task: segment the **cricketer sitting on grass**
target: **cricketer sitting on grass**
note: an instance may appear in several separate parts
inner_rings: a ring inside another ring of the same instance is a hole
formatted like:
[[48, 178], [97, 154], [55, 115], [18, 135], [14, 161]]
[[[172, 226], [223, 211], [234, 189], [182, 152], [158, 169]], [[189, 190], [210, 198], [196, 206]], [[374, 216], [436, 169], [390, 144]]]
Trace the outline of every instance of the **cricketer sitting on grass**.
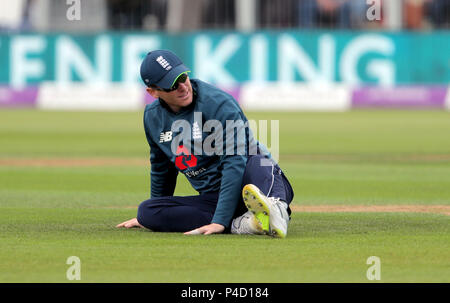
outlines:
[[[289, 207], [294, 195], [291, 185], [277, 163], [273, 160], [265, 147], [254, 139], [248, 126], [243, 130], [236, 127], [237, 135], [226, 126], [231, 122], [241, 121], [233, 125], [244, 125], [248, 120], [234, 98], [223, 91], [198, 79], [189, 79], [188, 74], [189, 70], [175, 54], [167, 50], [156, 50], [148, 53], [141, 65], [140, 72], [142, 79], [147, 86], [147, 92], [158, 100], [146, 106], [144, 113], [144, 128], [150, 148], [151, 176], [151, 198], [141, 203], [138, 208], [137, 217], [117, 225], [117, 227], [144, 227], [153, 231], [168, 232], [183, 232], [187, 234], [203, 234], [224, 233], [268, 235], [282, 238], [286, 237], [291, 211]], [[175, 189], [177, 176], [179, 172], [184, 174], [199, 195], [193, 196], [173, 196]]]

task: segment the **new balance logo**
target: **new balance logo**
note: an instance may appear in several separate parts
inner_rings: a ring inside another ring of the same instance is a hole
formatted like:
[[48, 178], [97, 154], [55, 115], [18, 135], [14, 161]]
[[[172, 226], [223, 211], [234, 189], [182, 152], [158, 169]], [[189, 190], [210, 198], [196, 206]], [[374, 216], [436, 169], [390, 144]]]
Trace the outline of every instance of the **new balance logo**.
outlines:
[[160, 143], [167, 142], [171, 141], [172, 139], [172, 131], [169, 131], [165, 132], [161, 132], [160, 137], [160, 141], [159, 141]]
[[161, 56], [160, 56], [156, 58], [156, 60], [164, 69], [168, 71], [168, 70], [172, 69], [172, 66], [168, 63], [166, 59], [165, 59]]

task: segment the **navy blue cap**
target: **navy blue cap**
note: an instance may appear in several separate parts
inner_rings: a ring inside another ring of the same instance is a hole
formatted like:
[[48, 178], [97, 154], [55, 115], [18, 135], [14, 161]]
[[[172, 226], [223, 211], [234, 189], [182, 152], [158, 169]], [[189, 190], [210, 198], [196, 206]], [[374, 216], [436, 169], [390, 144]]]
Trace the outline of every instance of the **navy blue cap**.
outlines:
[[147, 86], [153, 85], [165, 89], [170, 89], [178, 77], [182, 74], [189, 71], [189, 70], [177, 56], [173, 52], [166, 50], [156, 50], [148, 53], [141, 64], [140, 70], [141, 78]]

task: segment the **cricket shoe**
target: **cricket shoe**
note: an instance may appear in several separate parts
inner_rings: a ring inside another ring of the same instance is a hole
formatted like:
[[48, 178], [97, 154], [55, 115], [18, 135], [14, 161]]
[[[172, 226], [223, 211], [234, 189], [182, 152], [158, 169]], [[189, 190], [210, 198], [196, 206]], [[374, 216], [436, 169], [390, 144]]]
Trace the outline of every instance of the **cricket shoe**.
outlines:
[[233, 220], [231, 226], [231, 233], [234, 234], [252, 234], [263, 235], [265, 234], [263, 230], [260, 222], [256, 218], [252, 212], [248, 211], [247, 212], [240, 216], [234, 219]]
[[259, 222], [264, 233], [279, 238], [286, 238], [288, 226], [290, 219], [287, 210], [287, 204], [278, 198], [270, 197], [265, 196], [258, 187], [252, 184], [247, 184], [243, 189], [242, 193], [244, 202], [249, 211], [251, 211]]

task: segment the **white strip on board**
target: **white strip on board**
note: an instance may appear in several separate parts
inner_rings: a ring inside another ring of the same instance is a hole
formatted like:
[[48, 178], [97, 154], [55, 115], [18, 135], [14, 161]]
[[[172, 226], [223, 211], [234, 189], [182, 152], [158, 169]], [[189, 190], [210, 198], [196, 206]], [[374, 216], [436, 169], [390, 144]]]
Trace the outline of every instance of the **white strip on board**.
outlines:
[[314, 85], [308, 84], [284, 84], [274, 83], [256, 84], [248, 83], [241, 87], [240, 101], [243, 108], [249, 110], [279, 110], [284, 111], [293, 110], [316, 111], [342, 111], [349, 110], [351, 106], [351, 89], [345, 85], [335, 84]]
[[445, 109], [450, 111], [450, 85], [447, 89], [446, 98], [444, 106]]
[[37, 108], [47, 110], [90, 110], [113, 111], [123, 110], [128, 111], [139, 110], [144, 108], [144, 103], [143, 98], [145, 91], [141, 87], [132, 85], [116, 84], [89, 85], [85, 84], [67, 84], [63, 85], [49, 82], [41, 84], [37, 101]]

